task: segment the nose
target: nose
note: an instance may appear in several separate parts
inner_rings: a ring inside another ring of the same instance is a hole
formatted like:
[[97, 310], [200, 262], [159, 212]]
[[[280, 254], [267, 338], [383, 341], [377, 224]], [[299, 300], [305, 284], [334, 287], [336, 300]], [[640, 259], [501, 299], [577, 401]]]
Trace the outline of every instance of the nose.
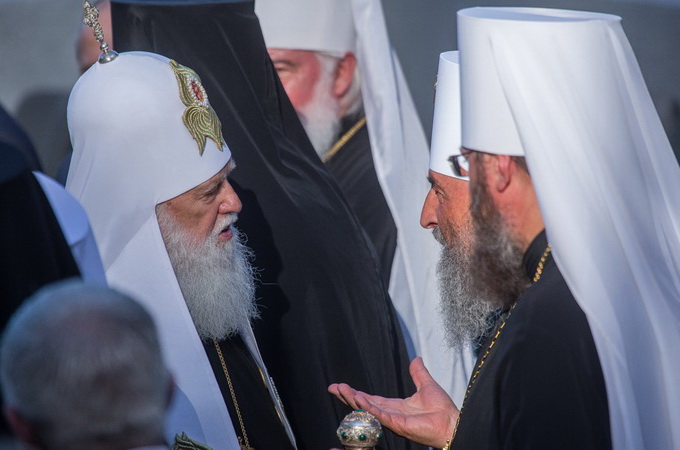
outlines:
[[225, 180], [221, 189], [220, 197], [219, 212], [221, 214], [235, 213], [239, 213], [242, 209], [242, 204], [238, 196], [229, 182]]
[[436, 195], [432, 187], [428, 192], [428, 193], [425, 199], [421, 213], [420, 222], [421, 226], [426, 229], [430, 229], [438, 227], [438, 222], [436, 214], [436, 210], [437, 200]]

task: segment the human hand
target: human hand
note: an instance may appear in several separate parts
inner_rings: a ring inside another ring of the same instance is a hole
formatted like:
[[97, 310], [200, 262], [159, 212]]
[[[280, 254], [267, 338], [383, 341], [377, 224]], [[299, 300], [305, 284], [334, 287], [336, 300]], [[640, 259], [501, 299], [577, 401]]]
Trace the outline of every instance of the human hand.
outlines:
[[452, 436], [459, 411], [453, 402], [443, 389], [435, 382], [422, 362], [422, 358], [418, 357], [411, 362], [409, 370], [417, 390], [414, 395], [405, 399], [392, 399], [368, 394], [355, 390], [346, 384], [331, 384], [327, 390], [353, 409], [363, 409], [376, 417], [383, 426], [408, 439], [423, 445], [442, 448], [446, 445], [446, 441]]

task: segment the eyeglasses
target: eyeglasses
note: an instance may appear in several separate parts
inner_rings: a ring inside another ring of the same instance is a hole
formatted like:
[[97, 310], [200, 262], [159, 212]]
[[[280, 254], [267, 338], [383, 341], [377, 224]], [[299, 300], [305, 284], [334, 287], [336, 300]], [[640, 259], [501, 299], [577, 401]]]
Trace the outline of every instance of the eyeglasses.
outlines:
[[455, 176], [462, 178], [469, 181], [469, 163], [467, 159], [472, 150], [462, 149], [461, 154], [453, 155], [448, 158], [448, 161]]

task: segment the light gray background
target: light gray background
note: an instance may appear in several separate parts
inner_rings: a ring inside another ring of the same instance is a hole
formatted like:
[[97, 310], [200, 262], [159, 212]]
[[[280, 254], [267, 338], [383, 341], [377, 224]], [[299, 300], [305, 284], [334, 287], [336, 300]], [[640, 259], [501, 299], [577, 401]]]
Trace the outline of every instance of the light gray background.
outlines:
[[439, 52], [457, 49], [455, 16], [458, 9], [475, 6], [534, 6], [585, 10], [617, 14], [622, 17], [622, 24], [634, 50], [651, 94], [677, 155], [680, 150], [680, 0], [640, 0], [636, 2], [625, 0], [535, 0], [531, 1], [479, 0], [383, 0], [386, 19], [392, 42], [398, 53], [426, 133], [430, 137], [433, 108], [433, 86], [436, 75]]
[[[660, 115], [676, 151], [680, 150], [680, 0], [537, 0], [531, 1], [485, 0], [382, 0], [391, 39], [399, 55], [426, 133], [429, 138], [432, 116], [433, 84], [436, 74], [439, 52], [456, 49], [455, 12], [461, 8], [473, 6], [544, 6], [608, 12], [622, 16], [624, 28], [634, 49]], [[49, 174], [54, 174], [60, 161], [69, 149], [65, 112], [67, 97], [78, 76], [74, 45], [80, 24], [81, 0], [0, 0], [0, 102], [26, 129], [38, 151], [45, 170]]]

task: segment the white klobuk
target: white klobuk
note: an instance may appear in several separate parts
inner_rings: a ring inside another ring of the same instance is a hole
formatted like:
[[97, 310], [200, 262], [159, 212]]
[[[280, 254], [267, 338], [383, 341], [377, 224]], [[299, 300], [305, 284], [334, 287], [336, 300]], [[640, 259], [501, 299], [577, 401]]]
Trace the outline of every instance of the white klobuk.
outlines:
[[[190, 438], [218, 449], [238, 449], [239, 445], [216, 379], [181, 292], [162, 239], [155, 211], [156, 206], [201, 184], [219, 172], [231, 158], [231, 152], [223, 141], [221, 147], [208, 138], [202, 155], [182, 119], [185, 106], [180, 98], [178, 81], [166, 57], [146, 52], [122, 53], [111, 62], [94, 64], [78, 81], [71, 92], [67, 112], [70, 135], [74, 151], [66, 187], [82, 204], [89, 216], [100, 250], [109, 285], [127, 293], [139, 301], [150, 311], [159, 330], [164, 355], [178, 387], [166, 428], [167, 437], [171, 443], [175, 433], [185, 432]], [[242, 336], [265, 377], [269, 380], [252, 332], [249, 328]]]
[[620, 22], [617, 16], [585, 12], [522, 8], [471, 8], [458, 12], [464, 147], [498, 154], [525, 155], [556, 262], [576, 300], [587, 315], [606, 381], [613, 446], [618, 449], [680, 448], [680, 359], [676, 357], [680, 342], [680, 171]]
[[420, 213], [430, 185], [426, 182], [428, 166], [428, 145], [396, 53], [390, 44], [380, 0], [258, 0], [255, 5], [267, 46], [273, 48], [299, 49], [343, 54], [349, 50], [356, 54], [361, 75], [361, 88], [375, 170], [384, 195], [398, 230], [397, 245], [390, 278], [389, 293], [400, 318], [410, 356], [421, 356], [432, 375], [457, 402], [462, 400], [474, 362], [471, 350], [452, 351], [445, 345], [444, 328], [439, 310], [439, 295], [436, 276], [436, 262], [441, 248], [430, 232], [419, 226]]
[[466, 181], [468, 179], [454, 174], [449, 161], [450, 156], [461, 155], [461, 118], [460, 85], [459, 51], [448, 51], [440, 54], [435, 92], [435, 99], [430, 156], [430, 169], [440, 174]]

